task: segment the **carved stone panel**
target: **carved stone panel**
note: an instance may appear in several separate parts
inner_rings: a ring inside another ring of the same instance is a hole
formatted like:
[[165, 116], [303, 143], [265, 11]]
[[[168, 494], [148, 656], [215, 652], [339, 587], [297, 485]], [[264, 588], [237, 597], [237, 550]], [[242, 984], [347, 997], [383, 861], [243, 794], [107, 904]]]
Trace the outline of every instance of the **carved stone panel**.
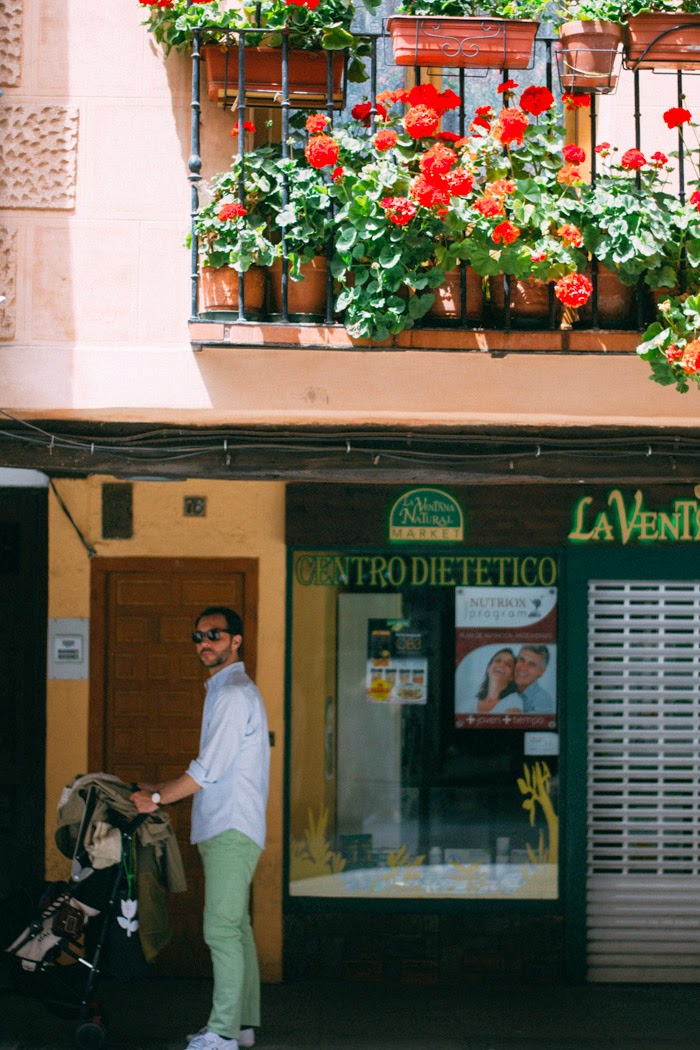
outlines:
[[18, 86], [20, 81], [21, 67], [22, 26], [23, 0], [4, 0], [0, 5], [0, 85], [10, 87]]
[[69, 209], [74, 207], [77, 169], [78, 109], [71, 106], [15, 104], [9, 102], [0, 107], [0, 139], [3, 157], [0, 166], [0, 208]]
[[9, 340], [15, 338], [16, 316], [16, 285], [17, 263], [17, 230], [0, 225], [0, 296], [5, 296], [5, 301], [0, 303], [0, 339]]

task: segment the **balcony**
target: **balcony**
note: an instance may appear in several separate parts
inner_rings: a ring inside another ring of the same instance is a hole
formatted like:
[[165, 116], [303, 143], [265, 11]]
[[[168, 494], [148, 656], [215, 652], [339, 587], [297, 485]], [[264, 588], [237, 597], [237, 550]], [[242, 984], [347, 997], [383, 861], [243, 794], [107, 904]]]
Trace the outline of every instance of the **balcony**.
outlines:
[[[439, 313], [420, 311], [403, 330], [382, 332], [380, 338], [347, 323], [339, 290], [352, 288], [351, 268], [336, 261], [327, 268], [321, 306], [307, 314], [294, 305], [289, 226], [279, 229], [278, 300], [273, 302], [269, 272], [261, 299], [254, 301], [250, 273], [244, 274], [227, 308], [207, 309], [202, 300], [200, 254], [202, 243], [195, 220], [200, 208], [201, 167], [199, 120], [202, 105], [217, 103], [232, 107], [232, 118], [241, 129], [263, 106], [277, 131], [282, 163], [299, 152], [304, 118], [311, 113], [326, 115], [329, 129], [348, 118], [354, 100], [348, 93], [347, 53], [339, 67], [338, 51], [320, 53], [325, 66], [325, 90], [295, 90], [291, 76], [294, 57], [284, 34], [279, 52], [279, 82], [267, 87], [246, 77], [250, 51], [244, 29], [226, 35], [222, 80], [214, 85], [209, 77], [203, 102], [199, 33], [193, 36], [192, 154], [189, 167], [192, 190], [192, 289], [190, 336], [193, 348], [262, 346], [282, 349], [367, 350], [629, 355], [640, 342], [640, 334], [654, 318], [658, 299], [686, 287], [688, 265], [683, 246], [668, 235], [674, 259], [674, 289], [667, 271], [659, 289], [650, 288], [662, 266], [658, 249], [647, 267], [640, 265], [639, 278], [622, 286], [622, 309], [612, 318], [607, 299], [608, 270], [587, 245], [596, 237], [588, 230], [584, 244], [575, 247], [560, 268], [586, 273], [591, 285], [590, 297], [582, 309], [563, 308], [555, 293], [556, 279], [544, 280], [544, 301], [538, 313], [523, 316], [515, 293], [521, 284], [516, 266], [482, 265], [476, 302], [469, 250], [454, 266], [452, 291]], [[405, 75], [409, 85], [434, 84], [457, 95], [458, 102], [442, 121], [449, 141], [470, 135], [474, 110], [488, 87], [493, 110], [490, 121], [496, 120], [496, 103], [517, 107], [521, 92], [530, 85], [545, 85], [552, 93], [569, 142], [582, 142], [586, 156], [581, 185], [595, 187], [611, 177], [599, 139], [599, 111], [623, 78], [634, 103], [634, 149], [641, 152], [654, 136], [641, 112], [642, 79], [657, 77], [641, 60], [630, 63], [621, 47], [611, 63], [607, 80], [595, 90], [573, 86], [556, 36], [538, 35], [528, 68], [514, 71], [505, 66], [485, 71], [457, 68], [395, 67], [385, 26], [380, 31], [362, 36], [368, 78], [359, 95], [375, 101], [379, 84], [396, 83]], [[668, 165], [664, 193], [682, 208], [686, 199], [687, 159], [680, 127], [674, 145], [680, 156], [672, 174]], [[651, 211], [664, 199], [650, 190], [654, 164], [647, 161], [645, 169], [628, 170], [629, 188], [640, 202], [648, 191]], [[239, 183], [228, 185], [245, 199], [245, 160], [258, 149], [257, 140], [243, 134], [237, 137]], [[687, 89], [682, 70], [661, 77], [671, 106], [683, 106]], [[334, 227], [334, 214], [345, 214], [336, 200], [329, 215], [325, 254], [330, 261], [342, 237]], [[366, 119], [368, 137], [384, 126], [376, 101], [371, 102]], [[561, 112], [560, 97], [565, 90], [585, 99], [586, 105]], [[517, 76], [518, 91], [500, 97], [497, 86]], [[281, 187], [281, 208], [288, 207], [292, 191], [283, 177]], [[328, 187], [333, 186], [330, 167], [324, 172]], [[410, 298], [421, 290], [411, 287], [402, 293]], [[493, 252], [507, 248], [494, 241]], [[529, 117], [533, 125], [540, 122], [539, 115]], [[569, 194], [572, 203], [580, 189]]]

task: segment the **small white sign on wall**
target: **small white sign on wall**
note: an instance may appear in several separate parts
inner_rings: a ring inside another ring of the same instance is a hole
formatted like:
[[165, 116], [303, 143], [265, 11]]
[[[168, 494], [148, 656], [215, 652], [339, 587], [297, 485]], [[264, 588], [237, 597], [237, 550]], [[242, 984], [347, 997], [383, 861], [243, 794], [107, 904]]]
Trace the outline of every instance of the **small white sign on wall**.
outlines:
[[47, 674], [48, 680], [82, 680], [88, 678], [88, 642], [89, 618], [54, 618], [49, 620]]

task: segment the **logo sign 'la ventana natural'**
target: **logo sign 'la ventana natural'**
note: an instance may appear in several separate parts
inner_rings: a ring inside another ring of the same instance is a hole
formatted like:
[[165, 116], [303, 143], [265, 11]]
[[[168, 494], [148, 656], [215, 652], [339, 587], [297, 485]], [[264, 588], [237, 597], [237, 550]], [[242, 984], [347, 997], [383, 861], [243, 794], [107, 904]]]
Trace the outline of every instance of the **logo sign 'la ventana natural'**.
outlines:
[[391, 542], [442, 542], [451, 543], [464, 540], [464, 515], [462, 509], [453, 497], [442, 490], [433, 488], [420, 488], [408, 491], [396, 500], [391, 509], [389, 517], [389, 538]]

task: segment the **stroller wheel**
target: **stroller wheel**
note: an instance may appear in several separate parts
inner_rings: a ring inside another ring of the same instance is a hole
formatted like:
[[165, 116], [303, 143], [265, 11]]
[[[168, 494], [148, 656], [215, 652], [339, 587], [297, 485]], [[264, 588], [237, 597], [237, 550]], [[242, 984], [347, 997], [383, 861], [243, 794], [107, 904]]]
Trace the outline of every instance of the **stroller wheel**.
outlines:
[[97, 1018], [83, 1023], [76, 1029], [76, 1046], [81, 1050], [99, 1050], [105, 1045], [106, 1039], [106, 1030], [103, 1024]]

